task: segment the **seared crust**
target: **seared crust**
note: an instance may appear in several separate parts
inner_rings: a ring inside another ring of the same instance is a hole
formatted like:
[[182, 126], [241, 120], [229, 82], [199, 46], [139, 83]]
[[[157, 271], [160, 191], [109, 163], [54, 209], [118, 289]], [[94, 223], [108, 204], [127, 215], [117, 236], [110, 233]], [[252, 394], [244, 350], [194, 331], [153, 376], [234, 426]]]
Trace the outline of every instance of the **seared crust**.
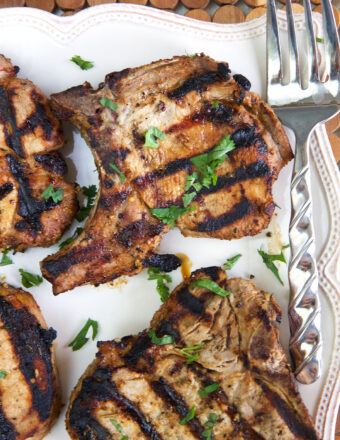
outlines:
[[[0, 251], [9, 247], [22, 252], [26, 247], [39, 246], [49, 246], [58, 241], [66, 227], [70, 224], [77, 210], [77, 192], [75, 186], [65, 180], [67, 166], [60, 154], [54, 151], [63, 145], [63, 140], [61, 124], [52, 113], [46, 97], [42, 93], [34, 84], [27, 80], [14, 77], [19, 69], [13, 67], [9, 60], [0, 55], [0, 212]], [[51, 184], [56, 188], [64, 189], [64, 196], [62, 202], [55, 202], [50, 198], [46, 201], [41, 196], [42, 192]]]
[[[203, 432], [210, 413], [216, 414], [217, 420], [213, 427], [212, 438], [216, 440], [228, 439], [261, 440], [318, 440], [310, 417], [294, 383], [292, 374], [283, 350], [279, 343], [275, 323], [280, 317], [280, 310], [269, 294], [258, 290], [253, 283], [242, 279], [227, 280], [224, 271], [217, 267], [210, 267], [194, 272], [191, 277], [176, 288], [152, 320], [150, 328], [138, 335], [99, 344], [99, 351], [95, 360], [84, 373], [73, 392], [67, 414], [66, 423], [70, 437], [75, 440], [85, 440], [94, 438], [98, 440], [121, 439], [124, 435], [130, 440], [154, 439], [178, 440], [205, 439]], [[211, 280], [232, 293], [224, 298], [200, 287], [190, 287], [193, 282], [203, 278]], [[181, 349], [204, 343], [195, 362], [187, 364]], [[165, 334], [173, 336], [176, 345], [154, 345], [148, 335], [152, 328], [159, 338]], [[214, 383], [220, 383], [220, 388], [204, 397], [199, 396], [198, 391]], [[196, 409], [195, 417], [183, 425], [179, 423], [194, 405]], [[118, 432], [111, 420], [117, 422], [121, 427], [123, 434]]]
[[[248, 91], [250, 84], [242, 75], [236, 75], [237, 82], [231, 77], [227, 63], [219, 63], [203, 55], [192, 58], [184, 56], [160, 61], [134, 69], [127, 69], [107, 75], [103, 84], [95, 91], [88, 83], [51, 96], [53, 108], [58, 117], [69, 120], [79, 128], [93, 152], [99, 171], [101, 186], [95, 213], [86, 225], [83, 235], [66, 250], [68, 254], [78, 253], [79, 242], [83, 244], [82, 249], [93, 249], [99, 255], [103, 245], [99, 244], [104, 228], [106, 249], [118, 250], [117, 235], [129, 243], [124, 252], [130, 255], [123, 261], [112, 251], [112, 258], [117, 259], [117, 263], [105, 264], [105, 274], [90, 272], [81, 259], [75, 257], [72, 263], [59, 266], [60, 270], [50, 270], [50, 260], [57, 262], [64, 259], [64, 253], [59, 253], [42, 262], [42, 274], [53, 284], [54, 294], [87, 282], [96, 283], [125, 274], [135, 274], [145, 266], [143, 259], [147, 253], [154, 251], [162, 236], [170, 228], [146, 213], [151, 208], [162, 208], [174, 205], [182, 207], [186, 177], [195, 170], [190, 158], [212, 150], [228, 133], [236, 146], [216, 171], [218, 178], [216, 184], [200, 189], [191, 204], [196, 210], [179, 218], [176, 223], [185, 236], [210, 237], [229, 239], [257, 234], [268, 225], [274, 209], [271, 188], [281, 169], [293, 156], [287, 137], [276, 115], [256, 94]], [[158, 141], [159, 149], [144, 147], [144, 134], [153, 125], [166, 134], [165, 140]], [[138, 234], [131, 234], [131, 230], [140, 231], [132, 225], [143, 218], [143, 222], [157, 224], [149, 241], [140, 242]], [[102, 106], [100, 100], [104, 97], [117, 103], [117, 111]], [[116, 216], [118, 212], [126, 219], [129, 241], [125, 240], [126, 233]], [[120, 184], [120, 177], [109, 164], [116, 165], [126, 177], [124, 184]], [[130, 198], [139, 200], [139, 207], [129, 205]], [[125, 210], [134, 212], [134, 216], [125, 215]], [[98, 255], [96, 260], [100, 266], [102, 260]], [[141, 248], [140, 256], [134, 251]], [[110, 227], [107, 220], [110, 216]]]
[[8, 374], [0, 380], [0, 438], [5, 440], [40, 440], [48, 433], [60, 412], [60, 403], [57, 374], [54, 355], [54, 349], [52, 343], [56, 336], [56, 332], [52, 328], [48, 329], [38, 306], [30, 294], [19, 289], [15, 289], [6, 285], [0, 285], [0, 368]]

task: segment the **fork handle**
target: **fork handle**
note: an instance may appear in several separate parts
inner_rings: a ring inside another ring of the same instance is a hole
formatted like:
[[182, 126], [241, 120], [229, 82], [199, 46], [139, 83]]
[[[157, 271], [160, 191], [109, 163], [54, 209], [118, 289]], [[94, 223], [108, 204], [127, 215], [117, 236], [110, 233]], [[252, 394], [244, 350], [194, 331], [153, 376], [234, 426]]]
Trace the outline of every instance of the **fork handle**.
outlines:
[[292, 207], [290, 228], [289, 232], [291, 251], [291, 259], [289, 269], [289, 277], [291, 292], [288, 314], [289, 318], [291, 336], [290, 343], [290, 350], [292, 357], [296, 379], [302, 383], [309, 384], [314, 382], [320, 376], [321, 366], [321, 334], [320, 307], [318, 293], [318, 275], [315, 254], [315, 238], [312, 220], [312, 208], [309, 157], [309, 149], [310, 133], [302, 140], [297, 138], [294, 169], [291, 186], [291, 201]]

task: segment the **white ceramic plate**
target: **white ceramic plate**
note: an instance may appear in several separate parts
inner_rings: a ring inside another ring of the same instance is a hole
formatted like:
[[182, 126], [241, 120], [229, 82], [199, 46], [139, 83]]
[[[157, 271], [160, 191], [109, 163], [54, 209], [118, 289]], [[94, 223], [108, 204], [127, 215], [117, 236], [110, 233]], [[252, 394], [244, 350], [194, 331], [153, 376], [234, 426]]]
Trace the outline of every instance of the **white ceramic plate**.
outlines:
[[[228, 61], [233, 72], [245, 74], [251, 81], [254, 90], [263, 95], [265, 68], [265, 17], [250, 22], [230, 26], [195, 21], [181, 16], [135, 5], [114, 4], [90, 8], [70, 17], [57, 17], [44, 12], [27, 8], [0, 9], [0, 51], [21, 67], [20, 76], [32, 79], [47, 95], [88, 80], [95, 86], [102, 81], [106, 73], [178, 54], [203, 52], [219, 60]], [[117, 282], [97, 287], [85, 286], [54, 297], [49, 283], [45, 281], [40, 287], [30, 289], [40, 306], [48, 324], [58, 330], [57, 347], [57, 362], [61, 379], [64, 410], [48, 437], [49, 440], [66, 440], [68, 436], [64, 427], [64, 414], [71, 390], [86, 367], [92, 360], [96, 351], [95, 342], [90, 342], [78, 352], [73, 352], [67, 346], [89, 317], [100, 322], [99, 339], [104, 340], [135, 333], [145, 328], [160, 305], [154, 282], [148, 280], [145, 272], [124, 282]], [[312, 386], [299, 386], [303, 398], [315, 421], [318, 432], [324, 440], [333, 439], [340, 384], [338, 375], [340, 350], [340, 299], [336, 292], [340, 277], [336, 269], [339, 257], [340, 227], [340, 210], [339, 177], [324, 128], [319, 128], [312, 142], [313, 162], [312, 175], [320, 282], [324, 343], [324, 363], [322, 377]], [[283, 170], [274, 188], [275, 200], [281, 209], [277, 209], [269, 228], [274, 233], [272, 238], [266, 237], [266, 230], [257, 236], [231, 241], [185, 238], [176, 230], [169, 233], [161, 243], [160, 252], [184, 252], [190, 257], [194, 269], [210, 265], [220, 265], [229, 257], [241, 252], [243, 256], [230, 272], [230, 276], [248, 277], [253, 273], [258, 287], [273, 293], [285, 316], [279, 330], [282, 343], [286, 348], [288, 339], [287, 308], [289, 294], [286, 264], [279, 268], [285, 284], [283, 288], [264, 265], [256, 250], [261, 247], [272, 252], [280, 250], [280, 246], [288, 242], [288, 228], [290, 213], [289, 190], [291, 164]], [[66, 144], [63, 150], [69, 164], [70, 174], [81, 186], [97, 182], [97, 175], [91, 153], [78, 133], [66, 126]], [[1, 272], [12, 286], [20, 286], [19, 267], [38, 274], [40, 259], [57, 250], [56, 246], [49, 249], [31, 249], [12, 258], [16, 264], [2, 268]], [[68, 59], [79, 53], [84, 59], [94, 61], [95, 67], [88, 71], [82, 71]], [[179, 270], [172, 274], [174, 287], [182, 280]], [[66, 237], [80, 224], [75, 221]], [[300, 30], [303, 22], [299, 18], [297, 26]]]

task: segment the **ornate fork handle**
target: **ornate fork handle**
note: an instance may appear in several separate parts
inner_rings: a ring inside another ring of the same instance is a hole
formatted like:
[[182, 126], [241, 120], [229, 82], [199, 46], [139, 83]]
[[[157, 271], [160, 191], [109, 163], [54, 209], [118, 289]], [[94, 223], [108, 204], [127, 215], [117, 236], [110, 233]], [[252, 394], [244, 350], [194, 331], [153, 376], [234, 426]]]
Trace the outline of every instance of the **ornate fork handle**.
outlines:
[[290, 349], [294, 365], [295, 374], [298, 381], [302, 383], [312, 383], [319, 377], [321, 369], [321, 350], [322, 344], [320, 332], [321, 327], [318, 291], [318, 275], [315, 254], [315, 238], [312, 220], [312, 203], [310, 189], [309, 148], [310, 132], [302, 145], [297, 136], [297, 141], [295, 162], [291, 186], [291, 198], [292, 208], [290, 228], [291, 259], [289, 269], [289, 274], [291, 293], [288, 313], [289, 317], [291, 337], [290, 342]]

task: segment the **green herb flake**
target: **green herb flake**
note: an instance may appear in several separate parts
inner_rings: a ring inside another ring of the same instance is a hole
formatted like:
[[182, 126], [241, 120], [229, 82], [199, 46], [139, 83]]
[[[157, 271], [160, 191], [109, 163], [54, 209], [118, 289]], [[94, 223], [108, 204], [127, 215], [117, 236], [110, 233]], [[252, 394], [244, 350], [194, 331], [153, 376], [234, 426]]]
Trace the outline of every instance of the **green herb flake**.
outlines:
[[109, 166], [115, 171], [119, 174], [122, 185], [125, 182], [126, 178], [126, 177], [119, 169], [115, 164], [109, 163]]
[[123, 434], [123, 431], [121, 425], [114, 419], [110, 419], [110, 421], [114, 426], [117, 430], [122, 436], [120, 439], [121, 440], [128, 440], [128, 437]]
[[324, 43], [324, 39], [317, 37], [316, 38], [316, 42], [320, 43]]
[[6, 378], [8, 374], [5, 370], [0, 370], [0, 379]]
[[191, 420], [195, 417], [196, 408], [197, 407], [193, 406], [186, 415], [179, 423], [182, 425], [184, 425], [185, 424]]
[[71, 61], [78, 65], [82, 70], [88, 70], [94, 67], [94, 63], [90, 61], [83, 60], [79, 55], [75, 55], [69, 60]]
[[[197, 353], [205, 344], [203, 341], [201, 344], [195, 346], [187, 347], [182, 348], [180, 351], [183, 355], [187, 356], [186, 364], [189, 364], [195, 361], [199, 358], [199, 353]], [[197, 352], [196, 353], [192, 353], [195, 352]]]
[[159, 147], [157, 139], [164, 140], [166, 136], [166, 134], [157, 128], [153, 126], [149, 129], [148, 129], [144, 136], [145, 136], [145, 141], [144, 146], [157, 149]]
[[213, 104], [211, 106], [212, 109], [217, 109], [219, 105], [219, 101], [217, 100], [215, 100]]
[[75, 231], [72, 236], [68, 238], [64, 241], [59, 244], [59, 248], [60, 250], [62, 249], [71, 243], [83, 232], [84, 228], [80, 227], [78, 227]]
[[204, 423], [204, 426], [208, 428], [202, 432], [202, 436], [206, 438], [207, 440], [211, 440], [213, 439], [212, 434], [213, 428], [217, 421], [217, 415], [213, 413], [210, 413], [209, 416], [208, 421]]
[[187, 175], [186, 178], [185, 186], [184, 190], [186, 191], [188, 190], [193, 186], [196, 191], [200, 191], [201, 187], [202, 189], [202, 184], [196, 180], [199, 179], [199, 174], [196, 172], [195, 172], [190, 175]]
[[284, 284], [279, 274], [278, 268], [275, 266], [274, 261], [280, 261], [284, 263], [288, 263], [287, 262], [282, 251], [290, 246], [288, 245], [284, 245], [286, 246], [283, 246], [280, 254], [269, 254], [259, 249], [258, 248], [258, 252], [262, 258], [263, 261], [267, 268], [272, 271], [272, 272], [282, 285], [284, 285]]
[[226, 263], [223, 264], [223, 268], [226, 270], [230, 270], [242, 256], [242, 254], [238, 254], [233, 257], [227, 259]]
[[2, 258], [0, 262], [0, 266], [4, 266], [8, 265], [13, 264], [13, 262], [10, 257], [9, 258], [7, 254], [13, 249], [11, 248], [7, 248], [2, 254]]
[[174, 340], [173, 336], [168, 335], [164, 335], [161, 337], [157, 337], [155, 331], [153, 330], [152, 329], [149, 333], [149, 337], [151, 338], [151, 341], [153, 344], [160, 345], [174, 344]]
[[186, 209], [187, 208], [195, 197], [197, 193], [195, 192], [197, 191], [192, 191], [194, 192], [187, 193], [183, 195], [183, 205]]
[[169, 274], [161, 273], [159, 269], [160, 268], [156, 268], [150, 267], [147, 272], [149, 276], [147, 280], [156, 280], [157, 284], [156, 288], [162, 302], [165, 302], [166, 300], [169, 296], [169, 287], [164, 283], [169, 283], [173, 280], [172, 279]]
[[186, 52], [186, 56], [190, 58], [193, 58], [198, 56], [198, 53], [196, 53], [190, 54]]
[[58, 188], [55, 190], [53, 189], [53, 185], [51, 184], [41, 193], [41, 197], [47, 200], [50, 198], [52, 198], [53, 202], [56, 203], [62, 201], [64, 193], [64, 191], [62, 188]]
[[210, 385], [209, 385], [202, 389], [198, 390], [198, 393], [201, 398], [204, 398], [209, 394], [216, 391], [220, 388], [220, 384], [218, 383], [214, 383]]
[[41, 276], [32, 274], [23, 270], [24, 269], [19, 269], [19, 271], [21, 275], [21, 279], [22, 285], [26, 288], [35, 287], [33, 286], [38, 286], [43, 282], [43, 278]]
[[169, 224], [171, 229], [173, 229], [175, 224], [175, 221], [180, 217], [195, 210], [197, 206], [193, 206], [186, 208], [181, 208], [175, 205], [173, 205], [168, 208], [155, 208], [150, 210], [153, 215], [159, 219], [163, 221], [164, 222], [162, 223]]
[[110, 99], [103, 97], [102, 97], [100, 101], [100, 103], [101, 105], [114, 111], [116, 111], [118, 107], [116, 103]]
[[97, 189], [96, 185], [91, 185], [88, 187], [82, 187], [83, 194], [87, 197], [87, 205], [84, 207], [80, 208], [76, 216], [76, 218], [78, 222], [82, 222], [86, 218], [88, 217], [90, 212], [94, 205], [94, 203], [97, 193]]
[[87, 337], [86, 336], [90, 328], [92, 327], [92, 339], [93, 341], [96, 337], [98, 332], [98, 322], [88, 318], [87, 322], [74, 339], [68, 346], [71, 347], [73, 351], [77, 351], [81, 348], [88, 342], [89, 338]]
[[211, 291], [216, 294], [222, 297], [224, 297], [228, 296], [231, 292], [227, 291], [219, 286], [218, 284], [214, 282], [207, 278], [201, 278], [190, 285], [189, 288], [200, 287], [204, 288]]
[[215, 172], [216, 168], [225, 161], [229, 152], [235, 149], [235, 143], [231, 140], [230, 135], [225, 135], [222, 139], [210, 152], [199, 155], [192, 158], [190, 160], [196, 167], [200, 174], [199, 178], [199, 182], [204, 186], [208, 188], [212, 185], [216, 185], [217, 181], [217, 175]]

